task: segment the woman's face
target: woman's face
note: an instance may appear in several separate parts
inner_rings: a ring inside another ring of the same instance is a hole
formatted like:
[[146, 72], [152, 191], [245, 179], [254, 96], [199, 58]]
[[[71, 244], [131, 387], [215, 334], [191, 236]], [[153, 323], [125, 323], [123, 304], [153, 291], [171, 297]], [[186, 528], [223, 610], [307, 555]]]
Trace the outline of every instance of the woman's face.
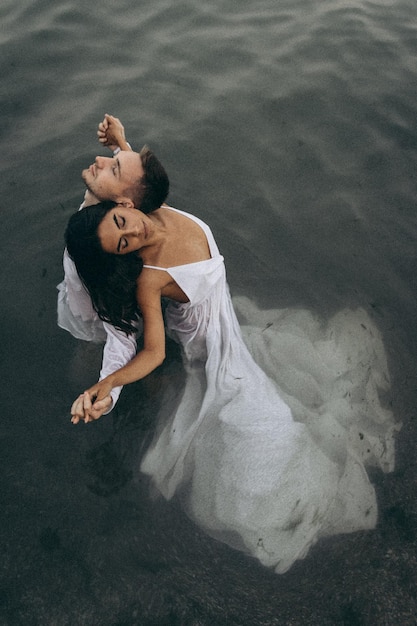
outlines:
[[98, 228], [97, 233], [102, 245], [103, 251], [113, 254], [121, 255], [140, 250], [145, 245], [150, 234], [151, 222], [147, 216], [137, 209], [118, 205], [106, 214]]

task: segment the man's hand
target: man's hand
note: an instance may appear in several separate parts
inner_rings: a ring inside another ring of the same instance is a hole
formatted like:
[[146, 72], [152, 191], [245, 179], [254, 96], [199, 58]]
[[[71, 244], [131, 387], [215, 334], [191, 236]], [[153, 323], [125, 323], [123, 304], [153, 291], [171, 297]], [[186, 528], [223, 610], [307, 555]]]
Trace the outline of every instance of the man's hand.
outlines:
[[110, 384], [104, 380], [103, 380], [79, 396], [72, 405], [71, 410], [71, 423], [78, 424], [82, 420], [86, 423], [99, 419], [105, 412], [108, 412], [112, 404], [112, 399], [110, 395], [110, 392], [112, 388]]
[[125, 135], [124, 127], [118, 118], [108, 114], [105, 114], [103, 121], [99, 123], [97, 133], [99, 141], [103, 146], [107, 146], [113, 151], [118, 148], [122, 150], [130, 151], [132, 150], [126, 140]]

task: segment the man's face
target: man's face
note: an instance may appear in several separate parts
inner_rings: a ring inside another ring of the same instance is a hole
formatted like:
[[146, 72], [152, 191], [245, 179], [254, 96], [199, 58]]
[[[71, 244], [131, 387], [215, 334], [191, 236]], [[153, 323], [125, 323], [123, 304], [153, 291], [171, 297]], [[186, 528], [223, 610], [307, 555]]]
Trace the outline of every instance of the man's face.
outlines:
[[135, 183], [144, 175], [141, 159], [138, 153], [129, 151], [121, 151], [113, 158], [97, 156], [94, 163], [89, 168], [82, 170], [82, 177], [87, 187], [100, 201], [105, 200], [119, 201], [126, 196], [125, 191]]

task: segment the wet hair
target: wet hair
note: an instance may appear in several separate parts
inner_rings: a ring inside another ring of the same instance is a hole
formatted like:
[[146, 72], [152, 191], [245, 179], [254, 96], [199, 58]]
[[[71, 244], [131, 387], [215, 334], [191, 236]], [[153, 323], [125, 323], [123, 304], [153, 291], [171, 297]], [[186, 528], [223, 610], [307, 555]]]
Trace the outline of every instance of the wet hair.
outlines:
[[124, 194], [131, 199], [136, 207], [146, 214], [160, 207], [167, 198], [169, 191], [169, 178], [163, 166], [146, 144], [141, 150], [139, 154], [144, 172], [143, 176], [138, 179], [134, 184], [124, 190]]
[[78, 275], [91, 297], [94, 308], [101, 320], [109, 323], [128, 334], [136, 332], [135, 322], [140, 314], [136, 299], [136, 281], [143, 267], [143, 262], [136, 252], [120, 256], [105, 252], [98, 235], [98, 227], [107, 213], [116, 206], [115, 202], [105, 201], [98, 204], [87, 207], [77, 212], [70, 217], [65, 233], [65, 239], [67, 250], [75, 265]]

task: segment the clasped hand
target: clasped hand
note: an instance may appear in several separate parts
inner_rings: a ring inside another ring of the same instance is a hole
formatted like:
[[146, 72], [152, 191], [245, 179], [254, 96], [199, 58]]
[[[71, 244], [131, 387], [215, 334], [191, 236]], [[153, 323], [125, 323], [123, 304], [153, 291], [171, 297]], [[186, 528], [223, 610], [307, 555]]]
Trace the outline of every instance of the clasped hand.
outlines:
[[73, 403], [71, 409], [71, 422], [74, 424], [78, 424], [80, 420], [86, 423], [99, 419], [102, 415], [110, 410], [112, 405], [112, 399], [110, 395], [110, 392], [112, 388], [110, 384], [104, 380], [103, 380], [81, 394]]

